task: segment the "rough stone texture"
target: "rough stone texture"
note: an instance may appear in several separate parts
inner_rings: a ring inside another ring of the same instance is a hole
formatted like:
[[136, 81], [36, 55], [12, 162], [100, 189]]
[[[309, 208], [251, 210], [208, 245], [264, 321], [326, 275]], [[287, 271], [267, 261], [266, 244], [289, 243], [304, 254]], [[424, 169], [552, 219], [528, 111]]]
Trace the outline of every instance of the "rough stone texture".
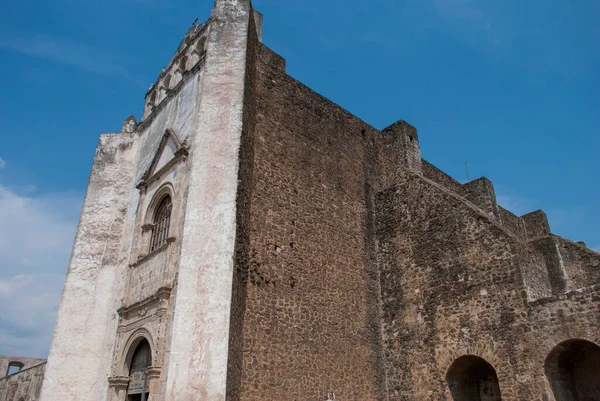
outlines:
[[87, 398], [105, 399], [108, 389], [105, 381], [111, 365], [113, 344], [117, 321], [116, 311], [120, 300], [117, 290], [122, 283], [120, 279], [122, 274], [120, 253], [124, 241], [122, 237], [127, 215], [127, 205], [131, 193], [132, 179], [136, 150], [134, 134], [106, 134], [101, 137], [96, 153], [64, 288], [41, 395], [41, 400], [58, 400]]
[[[37, 364], [26, 365], [18, 373], [5, 377], [0, 378], [0, 400], [7, 401], [34, 401], [38, 399], [43, 380], [46, 363], [44, 360], [38, 360]], [[20, 358], [10, 358], [12, 362]], [[34, 362], [30, 358], [28, 362]]]
[[[451, 399], [445, 376], [452, 362], [463, 355], [475, 355], [483, 358], [496, 369], [503, 400], [553, 400], [552, 395], [544, 381], [543, 361], [555, 345], [570, 338], [579, 338], [598, 343], [598, 299], [575, 292], [564, 299], [558, 313], [568, 318], [557, 323], [555, 314], [546, 315], [548, 307], [545, 303], [528, 304], [527, 293], [531, 300], [552, 294], [558, 296], [574, 286], [564, 283], [566, 271], [572, 272], [569, 277], [589, 277], [588, 284], [597, 283], [600, 256], [568, 241], [565, 250], [574, 252], [567, 264], [556, 244], [566, 241], [553, 236], [542, 239], [556, 246], [540, 248], [537, 243], [529, 244], [520, 241], [490, 216], [455, 194], [418, 175], [406, 172], [395, 184], [377, 195], [379, 262], [382, 277], [383, 321], [387, 352], [388, 392], [390, 399], [405, 400]], [[524, 278], [529, 288], [524, 292]]]
[[[217, 0], [210, 20], [189, 30], [167, 66], [147, 93], [143, 120], [126, 119], [121, 133], [103, 135], [98, 146], [63, 295], [41, 397], [43, 401], [86, 399], [124, 401], [127, 397], [131, 359], [138, 344], [149, 341], [152, 363], [146, 372], [151, 401], [226, 400], [477, 400], [566, 401], [562, 395], [578, 391], [596, 401], [591, 381], [600, 366], [600, 255], [579, 244], [553, 235], [542, 210], [519, 217], [498, 205], [492, 183], [484, 177], [462, 184], [422, 159], [417, 129], [401, 119], [383, 130], [377, 130], [285, 74], [285, 61], [261, 43], [263, 17], [252, 9], [249, 0]], [[154, 210], [164, 195], [172, 197], [171, 222], [166, 244], [150, 252]], [[573, 372], [580, 377], [572, 387], [564, 380]]]
[[35, 358], [19, 357], [3, 355], [0, 355], [0, 378], [7, 376], [8, 372], [9, 366], [13, 364], [19, 366], [21, 370], [27, 369], [33, 366], [37, 365], [41, 363], [46, 362], [46, 359]]
[[273, 399], [323, 399], [328, 392], [334, 392], [341, 399], [375, 399], [383, 394], [383, 373], [378, 369], [377, 274], [369, 259], [367, 238], [368, 212], [365, 189], [370, 154], [365, 147], [366, 138], [374, 129], [285, 74], [283, 60], [262, 45], [257, 65], [256, 94], [256, 125], [253, 150], [254, 162], [250, 218], [250, 257], [244, 269], [247, 276], [243, 338], [243, 361], [240, 400]]

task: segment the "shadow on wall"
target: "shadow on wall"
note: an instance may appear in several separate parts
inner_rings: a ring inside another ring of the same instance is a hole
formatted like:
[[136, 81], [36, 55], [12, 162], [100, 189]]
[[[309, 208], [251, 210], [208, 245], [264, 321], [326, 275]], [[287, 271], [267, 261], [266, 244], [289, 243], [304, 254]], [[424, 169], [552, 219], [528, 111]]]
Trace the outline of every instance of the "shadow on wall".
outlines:
[[550, 353], [545, 362], [545, 373], [551, 386], [556, 401], [600, 401], [600, 347], [588, 341], [576, 339], [566, 341], [556, 346]]
[[466, 355], [459, 358], [453, 362], [448, 371], [446, 379], [454, 401], [501, 401], [501, 397], [499, 384], [495, 369], [487, 362], [482, 358], [472, 355]]

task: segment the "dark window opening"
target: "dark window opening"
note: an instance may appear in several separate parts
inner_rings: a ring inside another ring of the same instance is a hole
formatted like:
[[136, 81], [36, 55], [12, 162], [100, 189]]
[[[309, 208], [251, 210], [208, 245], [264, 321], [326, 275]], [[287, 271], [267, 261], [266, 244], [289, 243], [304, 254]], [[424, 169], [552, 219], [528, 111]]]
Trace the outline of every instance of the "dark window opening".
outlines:
[[151, 364], [151, 350], [148, 341], [144, 339], [137, 346], [131, 361], [129, 375], [129, 383], [127, 393], [127, 401], [147, 401], [149, 398], [149, 394], [148, 390], [149, 386], [148, 381], [147, 371]]
[[600, 401], [600, 347], [593, 343], [583, 340], [568, 340], [556, 346], [549, 354], [544, 364], [545, 372], [552, 389], [556, 401]]
[[501, 401], [501, 397], [499, 384], [495, 369], [482, 358], [472, 355], [465, 355], [454, 361], [448, 371], [446, 378], [451, 393], [454, 401]]
[[[149, 398], [149, 393], [141, 394], [142, 393], [138, 394], [128, 395], [128, 401], [147, 401]], [[142, 397], [144, 396], [145, 398]]]
[[152, 233], [150, 251], [153, 251], [161, 247], [166, 244], [168, 238], [172, 204], [171, 197], [167, 195], [161, 201], [155, 212], [153, 224], [154, 225]]

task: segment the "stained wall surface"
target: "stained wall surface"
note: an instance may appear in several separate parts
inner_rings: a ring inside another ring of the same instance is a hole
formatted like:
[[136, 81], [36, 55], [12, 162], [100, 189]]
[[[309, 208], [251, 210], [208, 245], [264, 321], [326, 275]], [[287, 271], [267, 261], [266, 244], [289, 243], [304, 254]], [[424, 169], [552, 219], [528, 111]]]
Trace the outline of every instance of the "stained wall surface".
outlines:
[[381, 274], [383, 320], [389, 397], [395, 400], [452, 400], [446, 376], [452, 363], [463, 355], [483, 357], [497, 371], [502, 400], [553, 400], [554, 396], [544, 374], [544, 360], [558, 343], [573, 338], [585, 339], [598, 344], [600, 323], [597, 273], [600, 268], [600, 255], [574, 243], [552, 235], [530, 239], [518, 231], [523, 223], [515, 218], [507, 225], [493, 213], [497, 206], [486, 184], [471, 196], [475, 203], [467, 199], [457, 186], [454, 192], [420, 175], [404, 171], [387, 188], [376, 194], [378, 264]]
[[[41, 397], [45, 401], [73, 399], [125, 400], [128, 381], [127, 354], [137, 339], [146, 337], [152, 349], [152, 388], [150, 400], [398, 400], [456, 400], [457, 394], [487, 400], [557, 401], [544, 367], [556, 346], [575, 339], [600, 344], [600, 255], [578, 244], [552, 234], [542, 210], [519, 217], [497, 204], [492, 182], [483, 177], [462, 185], [422, 158], [416, 128], [401, 120], [379, 131], [285, 74], [285, 60], [261, 43], [261, 18], [246, 0], [218, 1], [208, 25], [192, 26], [168, 67], [147, 95], [143, 122], [127, 119], [122, 132], [102, 136], [97, 150], [70, 264]], [[149, 252], [144, 237], [153, 227], [147, 216], [154, 198], [167, 185], [173, 197], [170, 243], [161, 252]], [[481, 362], [486, 374], [468, 368], [449, 374], [453, 365], [463, 357]], [[159, 153], [168, 131], [177, 139], [167, 156]], [[154, 180], [153, 160], [166, 167]], [[2, 380], [28, 379], [32, 371]], [[576, 387], [592, 392], [581, 380]]]
[[573, 337], [598, 343], [597, 329], [599, 322], [597, 289], [600, 256], [580, 245], [551, 234], [545, 215], [540, 211], [519, 217], [497, 204], [492, 181], [481, 178], [462, 185], [421, 158], [416, 130], [401, 120], [380, 132], [326, 100], [285, 74], [285, 61], [264, 46], [259, 47], [255, 90], [256, 124], [251, 145], [253, 161], [250, 207], [250, 245], [240, 266], [246, 276], [244, 313], [241, 317], [243, 350], [240, 399], [293, 396], [302, 399], [325, 396], [329, 392], [346, 399], [453, 400], [446, 374], [452, 363], [463, 355], [474, 355], [489, 363], [497, 374], [498, 384], [493, 396], [508, 400], [551, 400], [555, 399], [544, 373], [543, 362], [556, 344]]
[[43, 361], [28, 367], [25, 367], [17, 373], [6, 377], [0, 378], [0, 400], [7, 401], [34, 401], [38, 399], [44, 376], [46, 365], [45, 361]]
[[21, 370], [26, 369], [47, 361], [44, 359], [36, 358], [18, 357], [14, 356], [0, 355], [0, 378], [6, 376], [10, 365], [14, 365], [19, 366]]

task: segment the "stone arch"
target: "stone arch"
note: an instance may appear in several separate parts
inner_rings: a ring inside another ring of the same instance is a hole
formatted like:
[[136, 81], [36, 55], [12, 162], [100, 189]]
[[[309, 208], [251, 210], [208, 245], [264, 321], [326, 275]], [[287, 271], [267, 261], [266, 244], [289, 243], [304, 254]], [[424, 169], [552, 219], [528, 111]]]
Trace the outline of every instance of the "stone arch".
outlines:
[[179, 61], [178, 63], [178, 67], [181, 74], [183, 75], [187, 70], [188, 57], [187, 56], [183, 56]]
[[200, 56], [200, 57], [204, 54], [206, 50], [205, 48], [206, 40], [206, 36], [202, 36], [197, 41], [195, 49]]
[[158, 207], [163, 199], [168, 196], [173, 200], [175, 199], [174, 194], [174, 190], [173, 185], [169, 182], [165, 183], [159, 188], [156, 191], [153, 195], [152, 199], [148, 205], [144, 219], [144, 224], [152, 224], [155, 215]]
[[150, 106], [155, 106], [156, 104], [157, 92], [155, 91], [153, 91], [150, 96], [149, 103]]
[[149, 380], [149, 374], [152, 364], [152, 353], [149, 342], [144, 338], [142, 338], [135, 347], [132, 356], [128, 371], [129, 381], [127, 391], [127, 401], [147, 401], [150, 395]]
[[556, 401], [600, 401], [600, 347], [592, 342], [580, 339], [572, 339], [561, 342], [551, 350], [544, 363], [544, 369]]
[[153, 359], [156, 355], [156, 350], [151, 334], [147, 330], [142, 328], [143, 329], [139, 329], [131, 335], [125, 345], [124, 350], [121, 357], [120, 370], [119, 374], [122, 376], [128, 376], [132, 360], [133, 360], [134, 354], [137, 348], [143, 341], [147, 342], [150, 348], [150, 352]]
[[455, 360], [449, 368], [445, 378], [447, 382], [454, 401], [501, 401], [501, 396], [499, 384], [496, 372], [492, 365], [482, 358], [474, 355], [463, 355]]
[[162, 83], [162, 89], [166, 92], [168, 92], [171, 88], [171, 74], [167, 74], [163, 80]]

